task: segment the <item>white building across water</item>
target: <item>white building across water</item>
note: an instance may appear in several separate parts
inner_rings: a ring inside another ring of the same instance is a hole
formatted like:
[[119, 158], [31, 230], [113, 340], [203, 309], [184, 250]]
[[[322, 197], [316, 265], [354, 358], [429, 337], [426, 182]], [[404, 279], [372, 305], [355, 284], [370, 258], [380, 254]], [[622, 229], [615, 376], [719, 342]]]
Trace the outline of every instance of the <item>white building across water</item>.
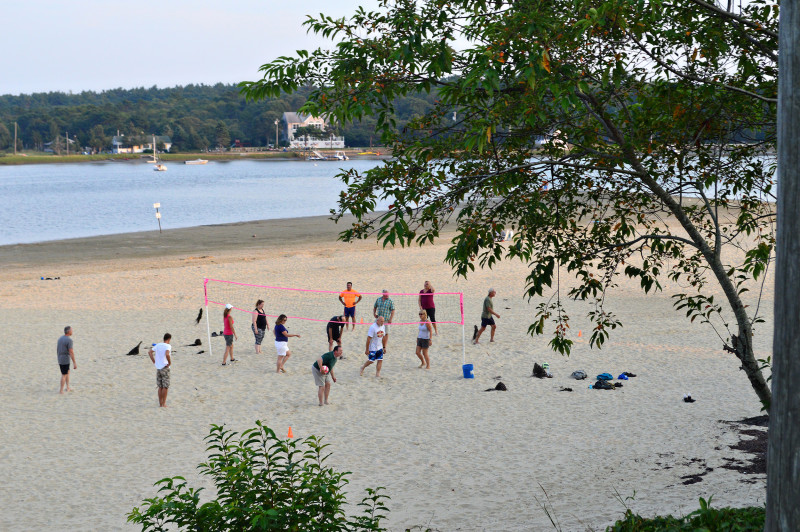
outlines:
[[[281, 119], [282, 139], [288, 141], [290, 148], [304, 148], [317, 149], [321, 148], [342, 149], [345, 147], [345, 140], [343, 136], [336, 136], [332, 133], [325, 133], [328, 128], [329, 124], [324, 118], [321, 118], [294, 112], [284, 112]], [[320, 129], [320, 134], [313, 136], [308, 134], [304, 135], [296, 135], [297, 129], [309, 127]]]

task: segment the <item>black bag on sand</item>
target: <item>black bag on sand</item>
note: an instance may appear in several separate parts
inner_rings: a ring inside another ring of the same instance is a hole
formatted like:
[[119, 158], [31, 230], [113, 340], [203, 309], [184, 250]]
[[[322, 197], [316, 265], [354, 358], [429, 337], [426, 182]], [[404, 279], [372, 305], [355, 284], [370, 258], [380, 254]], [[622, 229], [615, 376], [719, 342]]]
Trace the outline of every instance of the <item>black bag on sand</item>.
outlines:
[[535, 363], [533, 369], [532, 376], [538, 378], [543, 378], [547, 377], [546, 371], [537, 363]]
[[614, 390], [615, 386], [606, 381], [602, 380], [597, 380], [597, 382], [593, 385], [593, 389]]

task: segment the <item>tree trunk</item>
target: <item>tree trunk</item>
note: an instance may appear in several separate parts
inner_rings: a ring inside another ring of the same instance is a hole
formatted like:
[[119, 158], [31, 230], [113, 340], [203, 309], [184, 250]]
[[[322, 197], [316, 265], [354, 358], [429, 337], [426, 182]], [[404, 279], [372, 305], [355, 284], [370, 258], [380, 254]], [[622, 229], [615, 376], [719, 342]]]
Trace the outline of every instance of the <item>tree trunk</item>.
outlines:
[[800, 531], [800, 386], [800, 336], [797, 329], [800, 322], [800, 217], [800, 93], [796, 92], [800, 84], [800, 6], [797, 0], [785, 0], [781, 3], [779, 51], [778, 146], [778, 204], [776, 257], [775, 320], [773, 351], [772, 405], [770, 412], [767, 483], [767, 512], [765, 530], [769, 532]]

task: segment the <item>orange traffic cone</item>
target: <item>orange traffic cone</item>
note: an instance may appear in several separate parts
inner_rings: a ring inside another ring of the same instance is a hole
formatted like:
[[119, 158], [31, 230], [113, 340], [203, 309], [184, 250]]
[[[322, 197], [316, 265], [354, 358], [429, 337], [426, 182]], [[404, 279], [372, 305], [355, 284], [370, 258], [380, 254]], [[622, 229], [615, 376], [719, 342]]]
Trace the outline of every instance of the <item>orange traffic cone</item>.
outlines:
[[364, 321], [363, 316], [360, 321], [361, 324], [364, 324]]
[[290, 426], [288, 430], [288, 436], [286, 436], [290, 439], [294, 438], [293, 434], [292, 429]]
[[578, 333], [578, 337], [582, 337], [582, 333], [579, 329]]

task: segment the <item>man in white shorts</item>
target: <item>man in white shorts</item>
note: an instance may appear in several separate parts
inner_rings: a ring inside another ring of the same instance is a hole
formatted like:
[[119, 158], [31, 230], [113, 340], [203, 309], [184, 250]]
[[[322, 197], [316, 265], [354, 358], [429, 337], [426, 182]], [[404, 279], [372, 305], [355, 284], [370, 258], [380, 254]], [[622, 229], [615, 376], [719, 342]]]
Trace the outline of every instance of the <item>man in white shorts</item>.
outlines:
[[163, 342], [156, 344], [150, 349], [148, 353], [155, 366], [157, 373], [157, 380], [159, 407], [166, 407], [166, 400], [170, 383], [171, 351], [170, 339], [172, 334], [166, 333], [163, 338]]
[[366, 343], [365, 350], [368, 360], [362, 366], [360, 372], [362, 376], [365, 368], [376, 361], [376, 377], [380, 377], [380, 373], [384, 354], [383, 343], [383, 338], [385, 334], [384, 320], [383, 316], [378, 316], [375, 322], [369, 327]]

